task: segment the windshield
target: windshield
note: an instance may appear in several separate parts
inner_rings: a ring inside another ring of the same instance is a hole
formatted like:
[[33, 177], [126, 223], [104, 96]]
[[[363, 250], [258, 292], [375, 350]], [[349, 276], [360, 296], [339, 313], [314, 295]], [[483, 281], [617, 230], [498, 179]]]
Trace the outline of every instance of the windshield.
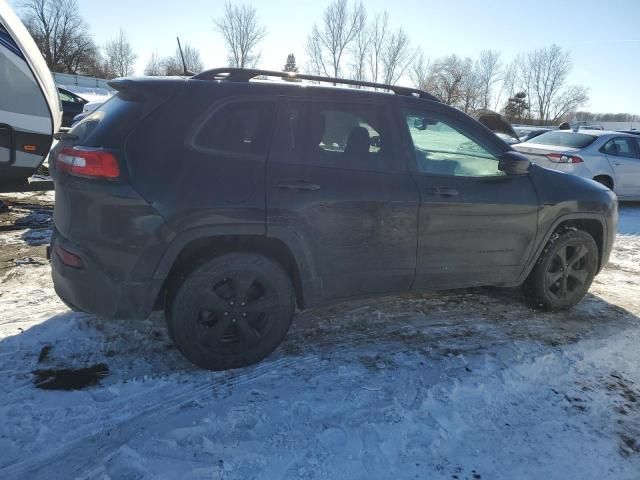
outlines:
[[597, 136], [587, 134], [571, 132], [549, 131], [526, 141], [526, 143], [548, 145], [576, 148], [583, 148], [593, 143], [597, 138]]

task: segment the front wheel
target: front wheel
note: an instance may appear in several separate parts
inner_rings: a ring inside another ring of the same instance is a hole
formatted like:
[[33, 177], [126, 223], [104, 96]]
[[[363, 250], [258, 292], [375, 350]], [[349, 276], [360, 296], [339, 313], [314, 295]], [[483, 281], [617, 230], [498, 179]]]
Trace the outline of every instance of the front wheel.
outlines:
[[552, 311], [570, 308], [579, 302], [587, 292], [596, 274], [598, 263], [598, 249], [593, 238], [585, 232], [576, 230], [568, 230], [562, 233], [554, 235], [547, 245], [525, 283], [525, 291], [535, 304]]
[[266, 257], [251, 253], [230, 253], [213, 258], [193, 270], [184, 280], [168, 303], [166, 310], [167, 323], [171, 336], [179, 350], [193, 363], [203, 368], [217, 370], [242, 367], [258, 362], [267, 356], [282, 342], [291, 323], [295, 307], [295, 297], [290, 278], [280, 266]]

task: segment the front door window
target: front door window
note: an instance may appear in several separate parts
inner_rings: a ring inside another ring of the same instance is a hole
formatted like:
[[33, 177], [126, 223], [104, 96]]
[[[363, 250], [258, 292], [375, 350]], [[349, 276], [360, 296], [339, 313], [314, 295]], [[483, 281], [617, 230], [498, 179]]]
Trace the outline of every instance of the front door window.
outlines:
[[406, 111], [405, 116], [407, 124], [414, 146], [417, 169], [420, 173], [440, 175], [471, 177], [479, 177], [505, 175], [498, 168], [498, 158], [470, 136], [446, 121]]

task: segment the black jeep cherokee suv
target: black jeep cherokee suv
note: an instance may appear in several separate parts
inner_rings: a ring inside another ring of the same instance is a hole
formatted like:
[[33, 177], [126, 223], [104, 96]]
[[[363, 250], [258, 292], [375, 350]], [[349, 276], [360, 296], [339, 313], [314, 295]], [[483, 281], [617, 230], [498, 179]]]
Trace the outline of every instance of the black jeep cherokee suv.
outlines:
[[[535, 166], [478, 122], [426, 93], [402, 87], [300, 75], [293, 81], [263, 81], [283, 73], [219, 68], [189, 78], [121, 79], [110, 83], [119, 93], [63, 137], [54, 152], [55, 229], [52, 241], [52, 271], [56, 292], [71, 308], [111, 318], [147, 317], [153, 310], [164, 309], [169, 331], [180, 351], [195, 364], [212, 370], [238, 367], [264, 359], [283, 340], [296, 310], [349, 298], [425, 289], [444, 289], [484, 285], [513, 286], [522, 284], [537, 304], [552, 310], [570, 307], [584, 296], [597, 272], [608, 260], [617, 226], [616, 196], [598, 183]], [[371, 87], [393, 93], [319, 85], [323, 82]]]

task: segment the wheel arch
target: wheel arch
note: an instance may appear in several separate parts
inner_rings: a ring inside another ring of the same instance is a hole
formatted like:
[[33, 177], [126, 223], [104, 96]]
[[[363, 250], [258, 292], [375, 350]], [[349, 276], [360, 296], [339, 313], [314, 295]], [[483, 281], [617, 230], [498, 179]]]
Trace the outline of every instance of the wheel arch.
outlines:
[[566, 229], [572, 228], [586, 232], [593, 237], [598, 249], [598, 273], [603, 265], [603, 258], [605, 243], [607, 232], [605, 220], [600, 215], [592, 214], [580, 214], [578, 213], [565, 215], [557, 219], [547, 231], [538, 244], [521, 275], [519, 281], [522, 282], [528, 277], [535, 265], [547, 244], [553, 235]]
[[304, 267], [286, 242], [280, 239], [257, 234], [247, 234], [237, 235], [225, 233], [202, 232], [198, 235], [190, 234], [183, 238], [174, 240], [162, 259], [154, 277], [157, 285], [151, 299], [154, 309], [161, 308], [170, 292], [179, 285], [183, 277], [206, 259], [227, 253], [243, 251], [257, 253], [273, 260], [284, 269], [291, 279], [295, 292], [297, 305], [301, 309], [305, 307], [305, 293], [303, 283]]
[[606, 186], [609, 188], [613, 191], [615, 187], [615, 181], [612, 175], [611, 175], [604, 173], [599, 173], [599, 174], [594, 175], [593, 180]]

